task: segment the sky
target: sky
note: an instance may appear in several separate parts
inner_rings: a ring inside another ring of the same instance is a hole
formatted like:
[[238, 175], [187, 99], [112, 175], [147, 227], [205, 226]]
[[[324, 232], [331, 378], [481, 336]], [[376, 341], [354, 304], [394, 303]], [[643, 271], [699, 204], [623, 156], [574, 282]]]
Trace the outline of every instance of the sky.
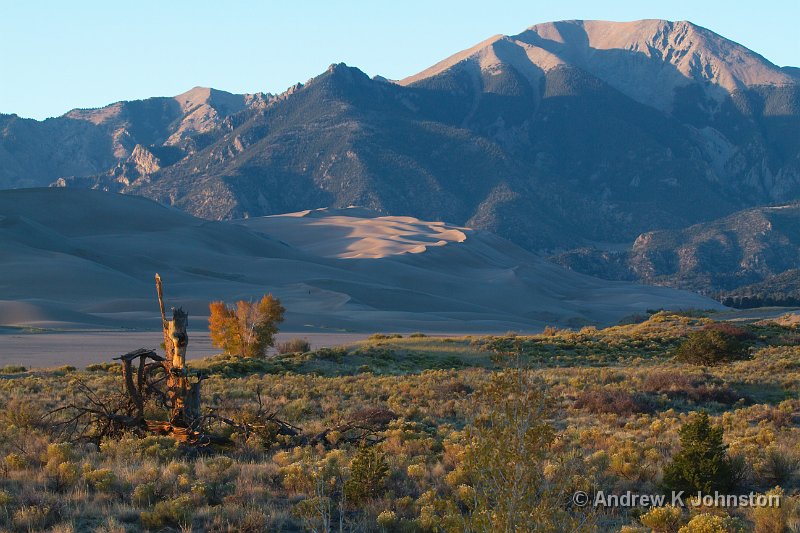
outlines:
[[571, 19], [631, 20], [649, 18], [692, 21], [752, 49], [778, 65], [800, 66], [800, 39], [798, 35], [800, 0], [763, 0], [747, 2], [712, 0], [673, 0], [658, 3], [639, 0], [513, 0], [339, 1], [335, 0], [245, 1], [164, 0], [158, 1], [32, 0], [20, 1], [0, 0], [0, 112], [38, 119], [60, 115], [73, 108], [99, 107], [116, 101], [176, 95], [199, 85], [239, 93], [259, 91], [277, 93], [323, 72], [330, 64], [344, 62], [369, 74], [395, 79], [406, 77], [495, 34], [516, 34], [537, 23]]

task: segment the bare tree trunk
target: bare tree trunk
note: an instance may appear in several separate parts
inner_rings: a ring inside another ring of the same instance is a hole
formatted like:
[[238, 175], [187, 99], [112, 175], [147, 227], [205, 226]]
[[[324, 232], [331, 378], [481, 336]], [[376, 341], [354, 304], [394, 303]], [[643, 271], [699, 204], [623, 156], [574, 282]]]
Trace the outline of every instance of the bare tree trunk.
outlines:
[[199, 415], [200, 383], [190, 385], [185, 364], [186, 351], [188, 344], [188, 314], [180, 308], [172, 310], [173, 315], [172, 320], [167, 320], [163, 300], [163, 290], [160, 276], [156, 273], [156, 285], [160, 309], [162, 316], [162, 325], [166, 355], [164, 366], [167, 373], [167, 396], [171, 405], [170, 423], [178, 427], [189, 427]]
[[137, 388], [134, 382], [132, 364], [132, 359], [122, 359], [123, 371], [123, 376], [125, 381], [126, 391], [133, 404], [134, 404], [136, 416], [142, 420], [144, 416], [144, 404], [142, 396], [140, 392], [141, 387]]

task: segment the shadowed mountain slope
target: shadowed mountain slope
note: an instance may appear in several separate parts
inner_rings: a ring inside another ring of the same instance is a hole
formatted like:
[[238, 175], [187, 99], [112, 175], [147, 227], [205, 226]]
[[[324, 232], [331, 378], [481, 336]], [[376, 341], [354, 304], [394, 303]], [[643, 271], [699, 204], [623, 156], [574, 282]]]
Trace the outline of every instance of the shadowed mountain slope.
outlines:
[[686, 289], [720, 297], [770, 297], [776, 304], [781, 300], [779, 293], [800, 301], [797, 269], [800, 265], [800, 204], [790, 204], [744, 210], [714, 221], [699, 224], [678, 230], [663, 230], [644, 233], [637, 238], [630, 249], [622, 251], [606, 251], [590, 248], [574, 250], [554, 257], [553, 261], [575, 271], [608, 279], [631, 280]]

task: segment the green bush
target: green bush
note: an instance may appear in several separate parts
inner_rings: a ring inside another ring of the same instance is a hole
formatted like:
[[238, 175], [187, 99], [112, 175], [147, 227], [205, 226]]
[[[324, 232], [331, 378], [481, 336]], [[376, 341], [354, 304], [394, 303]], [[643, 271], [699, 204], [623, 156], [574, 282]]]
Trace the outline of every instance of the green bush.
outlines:
[[145, 482], [135, 487], [132, 493], [132, 502], [136, 505], [142, 507], [148, 507], [154, 504], [160, 496], [161, 491], [159, 486], [153, 482]]
[[678, 491], [711, 493], [715, 491], [730, 493], [739, 478], [738, 467], [734, 465], [727, 453], [727, 447], [723, 442], [723, 428], [711, 426], [707, 413], [702, 412], [696, 415], [679, 430], [681, 449], [664, 469], [663, 484], [667, 490]]
[[111, 492], [115, 486], [117, 481], [116, 474], [111, 469], [105, 468], [99, 469], [90, 469], [85, 471], [83, 475], [86, 482], [97, 492]]
[[347, 501], [357, 504], [378, 496], [384, 489], [384, 484], [389, 472], [389, 468], [383, 453], [372, 447], [361, 447], [350, 464], [350, 477], [344, 485]]
[[748, 347], [734, 336], [716, 329], [705, 329], [690, 333], [686, 339], [678, 348], [675, 355], [678, 361], [701, 365], [711, 366], [743, 358], [748, 354]]

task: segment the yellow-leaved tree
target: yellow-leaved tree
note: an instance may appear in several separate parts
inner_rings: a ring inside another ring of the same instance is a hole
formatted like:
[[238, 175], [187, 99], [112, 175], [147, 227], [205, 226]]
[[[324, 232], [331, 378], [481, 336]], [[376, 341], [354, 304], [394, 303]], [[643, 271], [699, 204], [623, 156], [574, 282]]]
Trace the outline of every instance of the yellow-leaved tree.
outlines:
[[268, 348], [274, 344], [274, 337], [278, 330], [278, 324], [283, 321], [285, 310], [278, 299], [269, 294], [264, 296], [259, 302], [243, 301], [238, 301], [235, 306], [229, 307], [222, 300], [209, 303], [209, 329], [211, 340], [213, 345], [222, 349], [229, 354], [244, 357], [264, 357]]

